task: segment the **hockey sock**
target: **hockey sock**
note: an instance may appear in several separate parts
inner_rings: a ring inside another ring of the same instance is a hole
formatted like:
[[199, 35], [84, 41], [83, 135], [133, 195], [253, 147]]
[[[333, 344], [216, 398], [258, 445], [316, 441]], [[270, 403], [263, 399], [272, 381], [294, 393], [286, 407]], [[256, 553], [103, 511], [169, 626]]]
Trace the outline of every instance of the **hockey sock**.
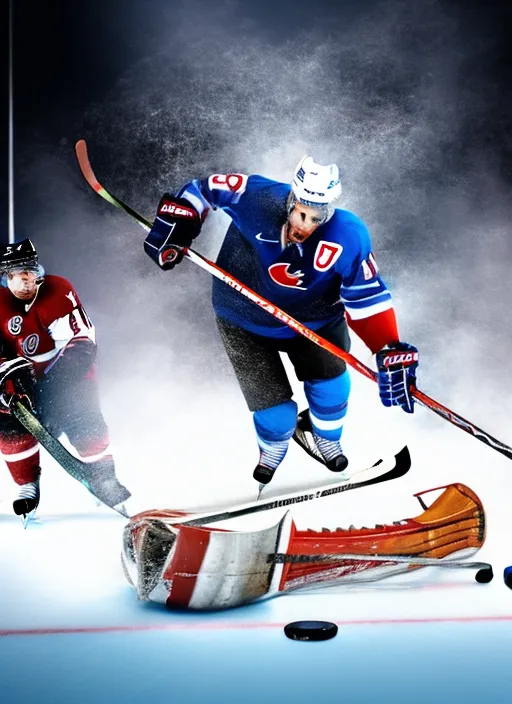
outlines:
[[279, 441], [271, 443], [265, 443], [258, 439], [258, 443], [260, 450], [260, 455], [259, 464], [272, 469], [276, 469], [285, 457], [289, 444], [289, 440]]
[[322, 380], [314, 380], [305, 382], [304, 387], [305, 394], [309, 404], [309, 414], [314, 434], [320, 438], [328, 441], [339, 442], [342, 432], [344, 418], [346, 414], [350, 389], [350, 378], [347, 371], [333, 379]]
[[258, 445], [260, 449], [260, 458], [259, 463], [274, 470], [280, 464], [287, 452], [289, 441], [294, 432], [297, 415], [297, 404], [290, 400], [276, 406], [254, 412], [253, 418], [257, 436]]

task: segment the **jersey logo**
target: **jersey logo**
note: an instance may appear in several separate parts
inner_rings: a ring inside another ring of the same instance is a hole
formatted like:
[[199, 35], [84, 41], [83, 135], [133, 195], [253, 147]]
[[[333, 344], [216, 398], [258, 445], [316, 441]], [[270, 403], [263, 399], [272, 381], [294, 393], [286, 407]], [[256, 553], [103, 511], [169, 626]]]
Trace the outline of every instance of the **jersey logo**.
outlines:
[[339, 244], [321, 240], [318, 244], [317, 247], [314, 258], [314, 267], [317, 271], [324, 272], [334, 265], [343, 251], [343, 246]]
[[370, 253], [367, 259], [362, 261], [361, 265], [363, 273], [364, 280], [369, 280], [373, 278], [378, 274], [379, 270], [373, 253]]
[[22, 347], [23, 352], [28, 356], [33, 355], [37, 348], [39, 344], [39, 335], [35, 334], [32, 334], [23, 340]]
[[303, 286], [302, 278], [305, 274], [301, 271], [291, 272], [289, 270], [290, 264], [286, 263], [277, 263], [270, 266], [268, 269], [269, 274], [273, 281], [279, 285], [301, 290], [307, 290], [307, 287]]
[[243, 174], [214, 174], [208, 178], [210, 190], [211, 189], [215, 188], [219, 190], [232, 191], [230, 192], [241, 194], [245, 192], [247, 183], [248, 176]]
[[9, 319], [7, 326], [9, 332], [13, 335], [18, 335], [21, 331], [23, 319], [21, 316], [17, 315]]
[[260, 232], [259, 233], [255, 235], [255, 238], [260, 241], [264, 242], [273, 243], [279, 243], [279, 240], [273, 240], [267, 239], [262, 236], [263, 234], [264, 233]]

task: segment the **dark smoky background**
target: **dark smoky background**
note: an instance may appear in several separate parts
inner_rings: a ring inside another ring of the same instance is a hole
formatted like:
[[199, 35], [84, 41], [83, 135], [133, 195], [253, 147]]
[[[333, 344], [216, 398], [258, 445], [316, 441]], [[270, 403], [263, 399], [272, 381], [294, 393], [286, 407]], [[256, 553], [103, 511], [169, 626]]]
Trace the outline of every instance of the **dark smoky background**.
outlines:
[[[75, 285], [97, 327], [104, 408], [124, 466], [156, 478], [186, 476], [203, 483], [214, 493], [218, 476], [229, 469], [246, 491], [256, 458], [251, 421], [218, 338], [210, 303], [211, 277], [187, 261], [171, 273], [161, 273], [142, 251], [144, 231], [125, 215], [100, 199], [81, 178], [74, 154], [74, 142], [85, 137], [97, 177], [112, 192], [151, 220], [162, 191], [176, 189], [189, 179], [219, 172], [261, 173], [286, 182], [303, 153], [341, 166], [344, 206], [358, 214], [368, 223], [382, 273], [394, 295], [402, 338], [418, 345], [422, 358], [418, 385], [426, 392], [509, 443], [512, 400], [509, 312], [511, 296], [511, 118], [510, 57], [504, 40], [510, 27], [510, 10], [500, 3], [422, 0], [345, 2], [282, 0], [251, 2], [167, 2], [163, 0], [54, 3], [51, 9], [34, 8], [25, 0], [15, 2], [16, 238], [32, 237], [47, 271], [67, 276]], [[391, 412], [383, 416], [373, 386], [356, 378], [347, 444], [356, 452], [362, 438], [379, 455], [378, 437], [394, 423], [417, 442], [420, 460], [436, 452], [453, 463], [475, 460], [500, 465], [502, 458], [421, 408], [413, 419]], [[222, 214], [210, 215], [195, 248], [214, 258], [229, 220]], [[366, 362], [369, 354], [356, 342], [354, 349]]]

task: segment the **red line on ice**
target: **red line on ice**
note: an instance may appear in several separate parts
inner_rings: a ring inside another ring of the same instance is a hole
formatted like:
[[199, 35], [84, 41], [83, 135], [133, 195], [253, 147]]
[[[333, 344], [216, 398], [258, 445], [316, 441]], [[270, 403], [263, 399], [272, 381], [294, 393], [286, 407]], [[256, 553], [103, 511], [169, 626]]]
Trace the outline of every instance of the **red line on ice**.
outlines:
[[[0, 629], [0, 637], [15, 636], [32, 636], [77, 634], [122, 633], [152, 631], [180, 631], [187, 630], [191, 631], [214, 630], [282, 629], [287, 623], [241, 622], [243, 623], [219, 622], [220, 623], [177, 623], [145, 625], [128, 625], [87, 627], [17, 629]], [[407, 625], [437, 623], [466, 623], [512, 621], [512, 614], [493, 616], [438, 617], [414, 618], [343, 620], [333, 621], [339, 626], [394, 625]]]

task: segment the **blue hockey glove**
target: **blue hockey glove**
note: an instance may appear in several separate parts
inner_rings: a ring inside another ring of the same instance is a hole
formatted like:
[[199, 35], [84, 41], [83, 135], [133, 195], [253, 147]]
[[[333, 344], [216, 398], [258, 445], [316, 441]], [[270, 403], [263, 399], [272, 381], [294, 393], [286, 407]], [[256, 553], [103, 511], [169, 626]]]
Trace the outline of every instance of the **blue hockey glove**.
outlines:
[[376, 358], [378, 372], [377, 376], [380, 397], [384, 406], [389, 407], [398, 405], [408, 413], [414, 413], [414, 399], [411, 394], [411, 388], [415, 387], [416, 377], [416, 371], [419, 359], [418, 349], [414, 346], [403, 342], [397, 342], [385, 348], [377, 353]]
[[166, 193], [162, 197], [159, 204], [156, 217], [152, 227], [144, 242], [144, 250], [162, 269], [169, 270], [182, 261], [184, 254], [184, 249], [190, 246], [194, 238], [199, 234], [202, 224], [200, 216], [192, 205], [186, 200]]

